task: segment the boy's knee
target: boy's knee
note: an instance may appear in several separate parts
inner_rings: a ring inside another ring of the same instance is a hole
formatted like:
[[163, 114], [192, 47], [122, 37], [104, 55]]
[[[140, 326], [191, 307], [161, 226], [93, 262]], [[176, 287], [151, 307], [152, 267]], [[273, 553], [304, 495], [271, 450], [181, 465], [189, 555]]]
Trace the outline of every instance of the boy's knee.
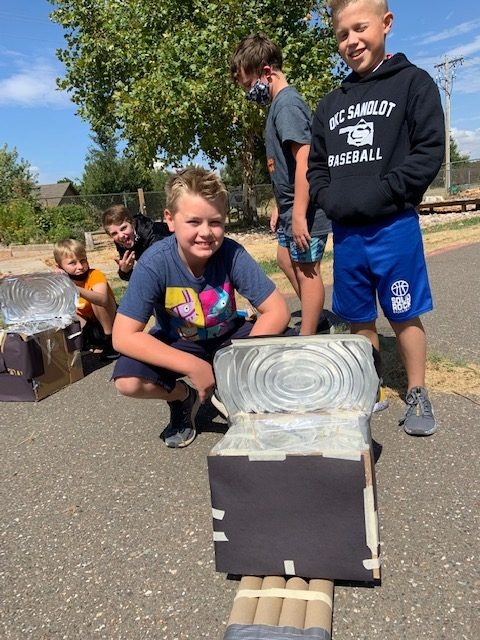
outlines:
[[122, 395], [134, 397], [139, 393], [141, 385], [139, 378], [129, 378], [122, 377], [114, 379], [114, 383], [116, 388], [118, 392]]

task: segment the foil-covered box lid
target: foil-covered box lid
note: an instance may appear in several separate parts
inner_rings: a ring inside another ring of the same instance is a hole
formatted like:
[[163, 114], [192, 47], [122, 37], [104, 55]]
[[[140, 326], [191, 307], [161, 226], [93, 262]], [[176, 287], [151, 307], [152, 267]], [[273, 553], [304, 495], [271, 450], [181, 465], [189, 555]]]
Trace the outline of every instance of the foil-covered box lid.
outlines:
[[0, 307], [5, 322], [10, 328], [20, 325], [27, 325], [49, 321], [55, 324], [65, 325], [72, 321], [75, 314], [78, 297], [78, 291], [67, 275], [53, 272], [8, 276], [0, 279]]
[[261, 338], [255, 338], [233, 341], [231, 345], [219, 350], [214, 359], [214, 367], [219, 394], [230, 415], [238, 413], [297, 413], [331, 411], [332, 409], [370, 413], [374, 403], [379, 381], [374, 367], [371, 343], [365, 337], [346, 334], [329, 335]]

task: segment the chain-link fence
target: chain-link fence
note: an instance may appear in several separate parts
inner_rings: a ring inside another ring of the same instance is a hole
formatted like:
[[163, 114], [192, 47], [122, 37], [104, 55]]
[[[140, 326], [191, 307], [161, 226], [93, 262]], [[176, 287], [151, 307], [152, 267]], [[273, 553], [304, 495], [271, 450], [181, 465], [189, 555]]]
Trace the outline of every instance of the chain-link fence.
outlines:
[[[111, 206], [117, 204], [123, 204], [134, 214], [141, 211], [155, 220], [162, 220], [165, 207], [165, 192], [142, 192], [145, 206], [143, 210], [141, 199], [142, 195], [137, 192], [122, 193], [67, 196], [65, 196], [58, 203], [58, 198], [42, 198], [40, 203], [44, 206], [52, 205], [55, 199], [55, 204], [68, 205], [78, 205], [94, 210], [98, 228], [101, 227], [102, 213]], [[270, 184], [255, 185], [257, 212], [258, 216], [268, 216], [273, 206], [273, 192]], [[243, 195], [243, 188], [230, 188], [230, 214], [228, 219], [241, 221], [244, 214]]]
[[[473, 188], [480, 188], [480, 160], [471, 160], [467, 162], [454, 162], [450, 163], [450, 182], [451, 186], [450, 190], [452, 194], [458, 193], [465, 190]], [[430, 186], [430, 190], [445, 188], [445, 164], [443, 164], [437, 176]]]

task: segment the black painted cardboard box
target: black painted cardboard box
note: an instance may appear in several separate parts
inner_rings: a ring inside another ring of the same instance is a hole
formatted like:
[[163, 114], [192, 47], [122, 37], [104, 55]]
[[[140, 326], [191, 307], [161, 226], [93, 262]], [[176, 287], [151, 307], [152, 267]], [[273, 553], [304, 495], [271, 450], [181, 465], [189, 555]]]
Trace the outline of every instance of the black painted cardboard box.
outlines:
[[229, 413], [230, 429], [207, 457], [211, 493], [216, 571], [240, 575], [294, 575], [310, 578], [370, 582], [380, 579], [379, 541], [376, 490], [369, 422], [378, 384], [369, 343], [363, 336], [335, 336], [254, 339], [235, 342], [218, 353], [214, 365], [221, 398]]
[[66, 277], [58, 274], [30, 274], [8, 277], [0, 282], [0, 299], [6, 327], [0, 331], [0, 401], [23, 401], [36, 402], [82, 378], [83, 374], [81, 355], [81, 330], [79, 322], [73, 319], [76, 296], [76, 290]]

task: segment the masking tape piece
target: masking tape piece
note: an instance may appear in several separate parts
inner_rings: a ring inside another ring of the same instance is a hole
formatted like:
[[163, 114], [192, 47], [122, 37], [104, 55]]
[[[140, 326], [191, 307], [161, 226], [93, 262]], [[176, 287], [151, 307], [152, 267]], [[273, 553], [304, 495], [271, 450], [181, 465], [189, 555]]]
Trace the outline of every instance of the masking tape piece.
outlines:
[[292, 575], [294, 576], [296, 574], [294, 561], [292, 560], [285, 560], [284, 563], [284, 571], [286, 575]]
[[376, 569], [379, 569], [381, 565], [381, 560], [380, 558], [376, 558], [374, 559], [367, 559], [362, 562], [364, 563], [362, 563], [366, 570], [370, 570], [372, 571]]
[[226, 532], [220, 532], [214, 531], [213, 534], [213, 538], [214, 542], [223, 542], [227, 541], [228, 543], [228, 539], [225, 533]]
[[366, 533], [366, 543], [372, 554], [372, 556], [376, 556], [378, 553], [378, 519], [375, 509], [373, 485], [370, 485], [364, 488], [364, 510]]
[[73, 333], [67, 336], [67, 339], [70, 340], [71, 340], [81, 335], [82, 333], [82, 331], [77, 331], [79, 332]]
[[330, 458], [347, 460], [356, 461], [360, 461], [361, 457], [361, 451], [343, 451], [340, 450], [336, 451], [322, 451], [323, 458]]
[[306, 601], [321, 601], [328, 605], [332, 609], [332, 598], [327, 594], [320, 591], [301, 590], [276, 588], [271, 588], [269, 589], [240, 589], [236, 594], [234, 599], [245, 597], [246, 598], [258, 598], [269, 597], [294, 599]]
[[223, 510], [212, 508], [212, 517], [217, 520], [223, 520], [225, 513], [225, 511]]
[[252, 452], [248, 453], [248, 461], [260, 461], [264, 460], [271, 461], [284, 461], [286, 458], [286, 453], [281, 451], [262, 451], [264, 452], [258, 451], [260, 452]]

